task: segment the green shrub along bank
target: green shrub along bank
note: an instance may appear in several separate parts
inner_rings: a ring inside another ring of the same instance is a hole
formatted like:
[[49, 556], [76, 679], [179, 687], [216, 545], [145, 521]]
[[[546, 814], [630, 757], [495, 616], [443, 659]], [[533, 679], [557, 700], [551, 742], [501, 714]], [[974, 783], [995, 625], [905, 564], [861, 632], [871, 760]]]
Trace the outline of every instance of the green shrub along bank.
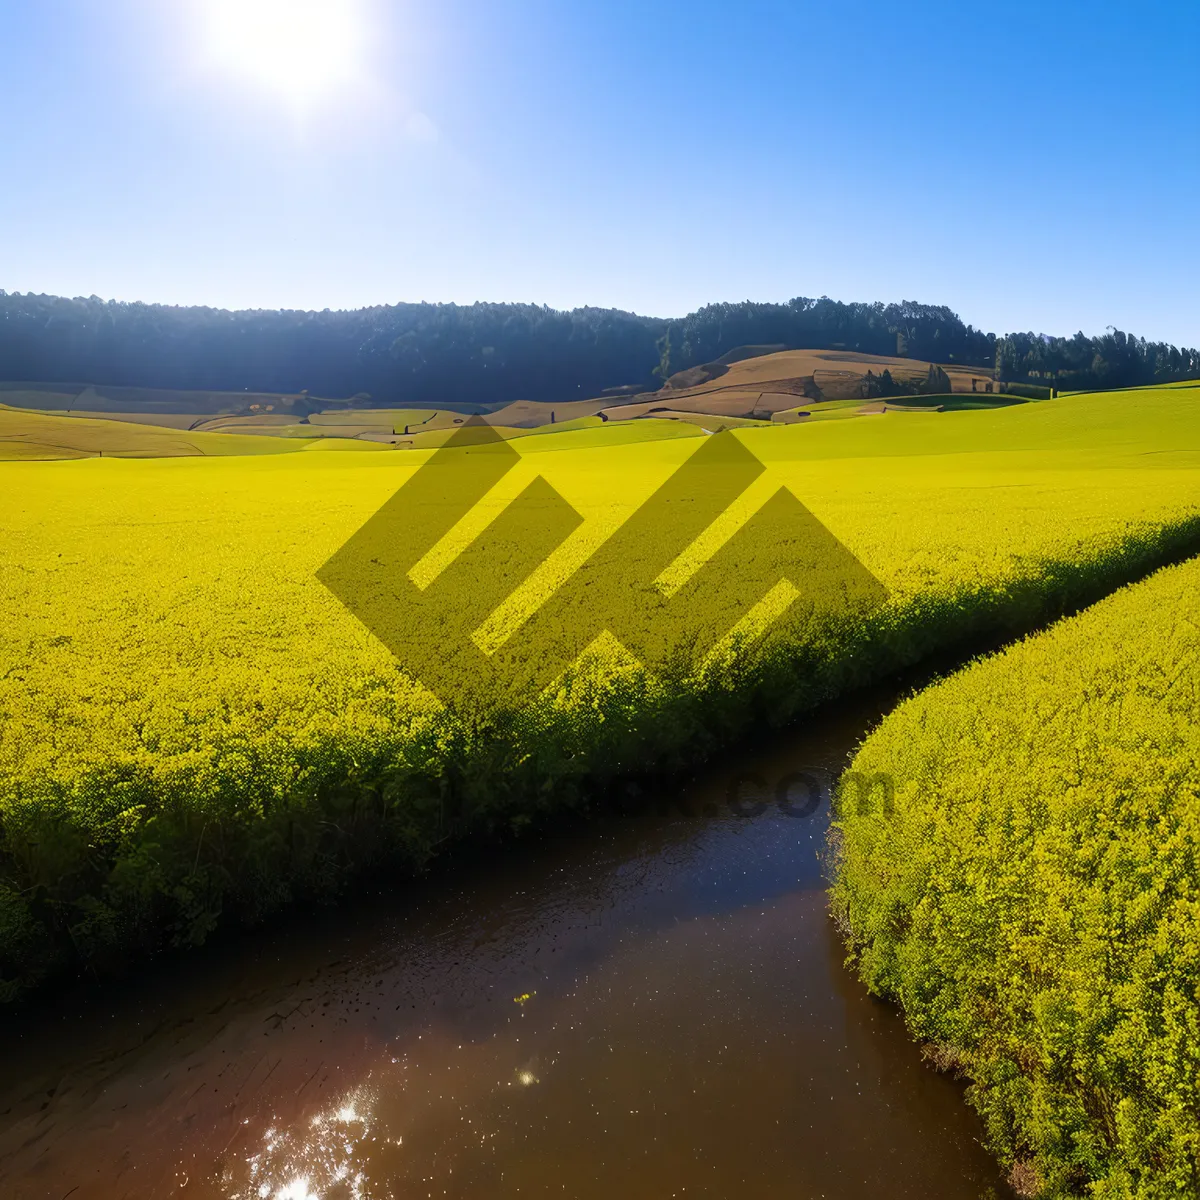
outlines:
[[928, 1043], [933, 1061], [962, 1071], [995, 1149], [1027, 1194], [1145, 1200], [1200, 1195], [1200, 664], [1200, 559], [1125, 589], [1087, 611], [933, 686], [900, 706], [861, 747], [854, 770], [889, 773], [895, 781], [894, 812], [846, 806], [832, 830], [838, 868], [832, 901], [863, 980], [877, 993], [900, 1001], [914, 1035]]

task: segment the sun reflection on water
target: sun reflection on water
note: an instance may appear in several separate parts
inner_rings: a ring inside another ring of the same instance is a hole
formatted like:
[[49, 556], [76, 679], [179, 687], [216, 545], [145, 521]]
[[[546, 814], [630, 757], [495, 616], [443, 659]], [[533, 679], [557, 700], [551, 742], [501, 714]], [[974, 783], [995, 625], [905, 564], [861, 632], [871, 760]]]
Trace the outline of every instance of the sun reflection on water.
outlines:
[[[290, 1115], [274, 1107], [264, 1111], [265, 1126], [224, 1170], [226, 1200], [369, 1200], [394, 1195], [398, 1180], [434, 1182], [434, 1174], [454, 1170], [457, 1158], [488, 1147], [514, 1117], [519, 1124], [529, 1110], [516, 1096], [542, 1083], [555, 1061], [531, 1048], [528, 1036], [470, 1044], [451, 1036], [417, 1034], [412, 1052], [387, 1053], [381, 1066], [361, 1077], [357, 1084]], [[436, 1164], [419, 1148], [415, 1159], [406, 1143], [415, 1132], [419, 1142], [439, 1146]]]
[[247, 1159], [248, 1188], [231, 1193], [231, 1200], [367, 1200], [366, 1160], [370, 1143], [374, 1142], [368, 1097], [360, 1092], [338, 1101], [337, 1106], [315, 1115], [308, 1126], [282, 1132], [273, 1126], [265, 1132], [261, 1149]]

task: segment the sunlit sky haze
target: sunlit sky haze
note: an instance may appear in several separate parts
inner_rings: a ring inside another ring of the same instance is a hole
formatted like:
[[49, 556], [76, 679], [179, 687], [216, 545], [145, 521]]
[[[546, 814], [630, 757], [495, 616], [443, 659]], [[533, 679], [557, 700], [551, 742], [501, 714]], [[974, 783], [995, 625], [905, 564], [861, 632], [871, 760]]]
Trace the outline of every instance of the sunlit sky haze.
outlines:
[[222, 306], [334, 308], [404, 300], [521, 300], [566, 307], [590, 303], [674, 316], [713, 300], [783, 300], [797, 294], [946, 303], [983, 328], [1097, 333], [1110, 324], [1183, 343], [1200, 344], [1200, 221], [1200, 7], [1188, 0], [963, 3], [959, 0], [691, 3], [668, 0], [238, 0], [0, 0], [0, 65], [8, 96], [0, 122], [0, 288]]

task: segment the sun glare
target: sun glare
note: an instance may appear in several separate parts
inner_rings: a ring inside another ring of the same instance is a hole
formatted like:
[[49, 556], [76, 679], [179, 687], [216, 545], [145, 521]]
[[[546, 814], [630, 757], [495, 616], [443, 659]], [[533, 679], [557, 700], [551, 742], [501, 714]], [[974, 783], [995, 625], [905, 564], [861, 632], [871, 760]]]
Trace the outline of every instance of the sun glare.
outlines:
[[205, 0], [209, 49], [216, 63], [299, 104], [306, 104], [354, 81], [362, 72], [366, 31], [361, 0]]

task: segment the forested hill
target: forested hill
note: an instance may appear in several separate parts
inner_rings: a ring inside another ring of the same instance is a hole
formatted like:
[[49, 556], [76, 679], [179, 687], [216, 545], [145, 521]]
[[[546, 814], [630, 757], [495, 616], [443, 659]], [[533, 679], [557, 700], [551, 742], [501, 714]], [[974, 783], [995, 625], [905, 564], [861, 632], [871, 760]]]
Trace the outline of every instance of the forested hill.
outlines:
[[741, 345], [850, 350], [998, 368], [1001, 378], [1047, 380], [1062, 388], [1120, 387], [1200, 375], [1200, 352], [1147, 341], [1114, 331], [1100, 337], [1048, 338], [1030, 333], [999, 338], [966, 325], [951, 309], [908, 302], [886, 305], [797, 298], [786, 304], [715, 304], [672, 321], [594, 307], [565, 312], [522, 304], [401, 304], [350, 311], [238, 311], [0, 293], [0, 379], [54, 381], [225, 391], [300, 392], [339, 398], [367, 392], [376, 404], [453, 402], [504, 403], [517, 399], [558, 400], [593, 396], [622, 385], [654, 388], [671, 373], [711, 361]]

